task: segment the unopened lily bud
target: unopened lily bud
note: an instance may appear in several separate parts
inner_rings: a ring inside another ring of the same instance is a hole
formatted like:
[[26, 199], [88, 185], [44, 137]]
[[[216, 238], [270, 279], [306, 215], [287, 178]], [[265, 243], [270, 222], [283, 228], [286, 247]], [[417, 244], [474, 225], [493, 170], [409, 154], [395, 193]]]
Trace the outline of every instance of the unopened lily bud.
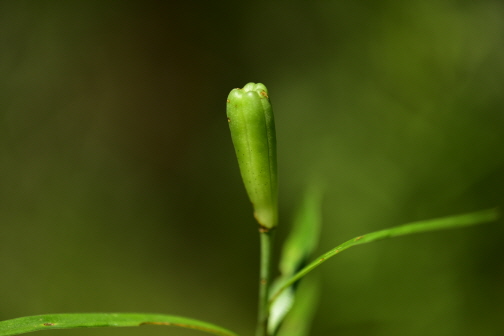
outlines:
[[276, 226], [278, 221], [278, 190], [275, 123], [267, 89], [262, 83], [248, 83], [241, 89], [233, 89], [230, 93], [227, 100], [227, 115], [233, 143], [238, 161], [241, 174], [248, 195], [253, 205], [255, 218], [259, 222], [261, 229], [266, 231]]

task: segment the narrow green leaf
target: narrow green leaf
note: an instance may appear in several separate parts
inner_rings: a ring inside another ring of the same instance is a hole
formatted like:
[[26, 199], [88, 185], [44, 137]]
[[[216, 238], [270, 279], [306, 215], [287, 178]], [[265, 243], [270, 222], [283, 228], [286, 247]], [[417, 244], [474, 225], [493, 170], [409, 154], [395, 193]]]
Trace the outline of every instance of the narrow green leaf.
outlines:
[[[280, 260], [280, 275], [273, 284], [272, 288], [272, 292], [287, 279], [288, 279], [305, 266], [313, 256], [313, 253], [318, 244], [321, 224], [321, 189], [319, 183], [311, 183], [309, 188], [306, 192], [302, 203], [294, 218], [293, 224], [289, 235], [284, 243]], [[297, 306], [298, 295], [297, 290], [293, 284], [289, 289], [284, 291], [270, 306], [270, 316], [268, 328], [270, 334], [274, 334], [291, 308]]]
[[0, 336], [16, 335], [41, 330], [95, 327], [128, 327], [146, 325], [156, 325], [173, 326], [197, 330], [215, 335], [224, 336], [238, 336], [237, 334], [218, 326], [193, 319], [170, 315], [150, 314], [122, 313], [83, 313], [81, 314], [59, 314], [28, 316], [4, 321], [0, 321]]
[[[275, 301], [270, 304], [270, 314], [268, 324], [268, 331], [269, 335], [274, 335], [284, 320], [289, 311], [291, 310], [294, 305], [295, 301], [296, 293], [293, 287], [295, 286], [290, 286], [284, 290], [276, 297]], [[279, 278], [275, 284], [278, 283], [280, 286], [283, 282], [284, 278]]]
[[318, 279], [316, 278], [311, 278], [303, 279], [296, 291], [296, 300], [295, 304], [289, 312], [282, 323], [276, 336], [308, 336], [310, 333], [311, 325], [316, 311], [319, 295], [319, 290], [320, 288]]
[[310, 188], [306, 191], [304, 199], [299, 209], [296, 214], [291, 231], [283, 246], [280, 264], [280, 271], [283, 276], [292, 275], [308, 262], [307, 258], [311, 258], [314, 251], [318, 244], [321, 224], [321, 200], [322, 196], [321, 189], [317, 184], [311, 184]]
[[482, 211], [460, 215], [446, 217], [416, 222], [411, 223], [359, 236], [347, 241], [324, 254], [308, 265], [288, 280], [281, 286], [277, 290], [271, 297], [270, 304], [287, 288], [310, 272], [315, 268], [333, 256], [353, 246], [393, 237], [423, 232], [462, 227], [489, 222], [496, 220], [499, 215], [497, 209], [491, 209]]

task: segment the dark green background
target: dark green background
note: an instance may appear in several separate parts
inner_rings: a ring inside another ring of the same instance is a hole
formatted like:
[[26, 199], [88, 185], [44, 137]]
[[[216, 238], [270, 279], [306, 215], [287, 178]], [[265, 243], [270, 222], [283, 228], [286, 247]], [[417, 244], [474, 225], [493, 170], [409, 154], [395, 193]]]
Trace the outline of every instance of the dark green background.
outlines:
[[[0, 319], [47, 313], [80, 312], [151, 312], [184, 315], [220, 324], [247, 336], [253, 334], [257, 298], [258, 238], [252, 212], [239, 176], [225, 116], [225, 100], [229, 91], [250, 81], [266, 83], [275, 108], [279, 148], [281, 223], [279, 238], [283, 237], [308, 181], [316, 175], [326, 183], [320, 253], [354, 236], [415, 220], [472, 211], [500, 205], [504, 200], [504, 7], [502, 1], [346, 0], [342, 1], [1, 1], [0, 9]], [[323, 289], [312, 335], [433, 335], [504, 335], [504, 294], [503, 221], [484, 226], [401, 238], [362, 246], [339, 255], [318, 270]], [[157, 327], [53, 331], [43, 335], [195, 335], [199, 332]]]

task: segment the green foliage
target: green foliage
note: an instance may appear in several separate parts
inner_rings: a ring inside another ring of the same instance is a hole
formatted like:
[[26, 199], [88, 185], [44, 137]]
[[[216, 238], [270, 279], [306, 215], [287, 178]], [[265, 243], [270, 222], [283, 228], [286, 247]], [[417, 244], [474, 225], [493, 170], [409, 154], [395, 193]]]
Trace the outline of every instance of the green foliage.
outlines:
[[[316, 184], [312, 184], [307, 191], [296, 215], [289, 234], [284, 243], [279, 264], [280, 275], [275, 281], [272, 287], [272, 292], [295, 274], [307, 264], [318, 244], [321, 224], [322, 220], [321, 215], [321, 201], [322, 197], [320, 185]], [[314, 301], [313, 298], [307, 298], [313, 290], [313, 284], [306, 290], [310, 293], [298, 293], [297, 284], [292, 283], [274, 302], [271, 306], [271, 313], [269, 327], [270, 334], [274, 334], [275, 332], [283, 322], [285, 317], [293, 307], [298, 311], [305, 309], [309, 310], [310, 303]], [[310, 319], [307, 313], [304, 322], [297, 321], [296, 324], [302, 323], [306, 326], [309, 326]], [[299, 300], [300, 296], [306, 300], [304, 301]]]
[[[261, 227], [261, 257], [259, 307], [257, 336], [305, 336], [309, 334], [311, 320], [315, 312], [320, 289], [317, 280], [312, 278], [300, 280], [311, 271], [335, 255], [351, 247], [388, 238], [437, 230], [458, 228], [493, 221], [498, 218], [498, 211], [494, 209], [422, 221], [411, 223], [358, 236], [341, 244], [308, 263], [317, 247], [321, 228], [321, 206], [322, 196], [320, 186], [316, 184], [310, 185], [293, 223], [291, 231], [283, 245], [279, 266], [280, 274], [271, 287], [269, 281], [273, 230], [278, 222], [276, 140], [274, 118], [266, 87], [262, 84], [249, 83], [242, 89], [235, 89], [229, 94], [227, 104], [227, 113], [230, 130], [241, 173], [248, 195], [254, 206], [254, 214]], [[7, 336], [42, 330], [70, 328], [103, 327], [120, 327], [150, 325], [164, 325], [192, 329], [220, 336], [238, 336], [236, 333], [212, 324], [188, 318], [169, 315], [121, 313], [96, 313], [92, 314], [62, 314], [30, 316], [0, 322], [0, 336]]]
[[275, 335], [280, 336], [306, 336], [310, 335], [312, 320], [316, 312], [320, 290], [320, 285], [317, 277], [312, 277], [305, 279], [299, 284], [296, 290], [296, 301], [283, 320], [279, 330]]
[[84, 313], [82, 314], [62, 314], [40, 315], [17, 318], [0, 322], [0, 336], [5, 336], [16, 335], [41, 330], [79, 328], [100, 327], [129, 327], [147, 325], [157, 325], [172, 326], [197, 330], [215, 335], [224, 336], [237, 336], [237, 334], [218, 326], [193, 319], [170, 315], [152, 314], [110, 313]]
[[343, 243], [320, 256], [314, 261], [305, 267], [292, 277], [283, 283], [279, 288], [272, 296], [271, 302], [275, 301], [283, 291], [317, 267], [335, 255], [351, 247], [388, 238], [398, 237], [399, 236], [438, 230], [459, 228], [494, 221], [498, 218], [499, 214], [496, 208], [483, 211], [422, 221], [411, 223], [358, 236]]
[[[278, 317], [270, 329], [270, 335], [274, 335], [282, 320], [287, 316], [285, 323], [277, 336], [306, 336], [309, 329], [309, 322], [315, 308], [316, 297], [318, 292], [317, 284], [310, 282], [297, 292], [293, 289], [294, 284], [315, 268], [336, 254], [353, 246], [388, 238], [417, 233], [468, 226], [493, 221], [499, 216], [496, 209], [411, 223], [389, 229], [379, 231], [356, 237], [338, 246], [321, 256], [288, 279], [283, 281], [283, 276], [291, 276], [310, 254], [314, 250], [320, 219], [318, 213], [320, 193], [311, 191], [307, 196], [295, 223], [292, 233], [285, 243], [283, 256], [281, 260], [282, 280], [281, 284], [274, 293], [271, 300], [271, 310], [277, 310]], [[95, 314], [59, 314], [30, 316], [0, 322], [0, 336], [7, 336], [42, 330], [93, 327], [125, 327], [147, 325], [165, 325], [193, 329], [220, 336], [237, 336], [237, 334], [218, 326], [189, 318], [169, 315], [148, 314], [112, 313], [99, 313]], [[281, 297], [284, 292], [287, 296]], [[292, 307], [291, 315], [288, 314]], [[301, 239], [305, 235], [306, 240]]]

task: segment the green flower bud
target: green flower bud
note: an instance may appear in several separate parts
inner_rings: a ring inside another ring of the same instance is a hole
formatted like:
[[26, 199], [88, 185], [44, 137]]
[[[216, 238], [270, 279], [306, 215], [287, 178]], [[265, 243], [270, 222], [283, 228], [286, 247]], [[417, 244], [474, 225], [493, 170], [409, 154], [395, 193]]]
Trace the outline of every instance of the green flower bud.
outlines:
[[241, 89], [233, 89], [230, 93], [227, 100], [227, 115], [233, 143], [238, 161], [241, 174], [248, 195], [254, 209], [254, 216], [259, 223], [262, 230], [267, 231], [277, 225], [278, 219], [278, 192], [277, 171], [276, 138], [274, 118], [267, 88], [262, 83], [248, 83]]

